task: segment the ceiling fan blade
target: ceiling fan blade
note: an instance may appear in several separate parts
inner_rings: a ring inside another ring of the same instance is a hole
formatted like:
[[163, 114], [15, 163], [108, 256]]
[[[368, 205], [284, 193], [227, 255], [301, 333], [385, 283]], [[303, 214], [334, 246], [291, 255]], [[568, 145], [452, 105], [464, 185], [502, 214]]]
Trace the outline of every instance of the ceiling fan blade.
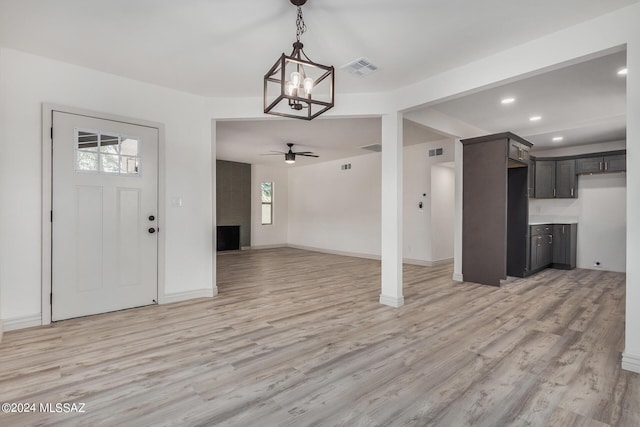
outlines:
[[259, 155], [276, 155], [280, 156], [286, 153], [262, 153]]
[[308, 154], [298, 153], [294, 153], [297, 155], [308, 157], [313, 157], [317, 158], [320, 156], [313, 154]]
[[314, 153], [309, 151], [305, 151], [303, 152], [292, 152], [295, 154], [302, 154], [300, 155], [309, 154], [316, 154]]

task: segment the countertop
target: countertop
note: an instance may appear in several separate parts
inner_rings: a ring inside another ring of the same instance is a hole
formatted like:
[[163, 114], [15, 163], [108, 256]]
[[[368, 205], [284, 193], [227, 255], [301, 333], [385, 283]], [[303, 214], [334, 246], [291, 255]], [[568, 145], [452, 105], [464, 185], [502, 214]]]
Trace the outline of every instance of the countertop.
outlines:
[[529, 216], [529, 225], [555, 224], [578, 224], [578, 218], [573, 216], [550, 216], [534, 215]]

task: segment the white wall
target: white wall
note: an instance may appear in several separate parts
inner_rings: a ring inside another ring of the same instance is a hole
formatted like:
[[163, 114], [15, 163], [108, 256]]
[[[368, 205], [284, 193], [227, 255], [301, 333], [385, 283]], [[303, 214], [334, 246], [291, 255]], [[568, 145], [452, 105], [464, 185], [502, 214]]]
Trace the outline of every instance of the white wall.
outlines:
[[[453, 218], [454, 212], [454, 188], [450, 186], [454, 177], [447, 176], [447, 168], [443, 173], [437, 165], [450, 162], [454, 159], [453, 140], [444, 140], [404, 147], [403, 158], [403, 257], [406, 261], [427, 264], [437, 261], [453, 258], [453, 225], [449, 228], [446, 218]], [[439, 156], [429, 157], [429, 150], [443, 147], [443, 155]], [[423, 202], [423, 209], [419, 208], [419, 202]], [[449, 231], [451, 237], [448, 241]]]
[[42, 173], [41, 109], [44, 102], [164, 123], [166, 132], [166, 162], [163, 166], [166, 172], [165, 196], [167, 201], [174, 197], [182, 197], [183, 208], [166, 207], [163, 234], [166, 242], [165, 289], [160, 291], [173, 296], [197, 290], [206, 290], [211, 294], [214, 262], [212, 240], [211, 129], [203, 98], [3, 48], [0, 52], [0, 233], [0, 286], [2, 294], [2, 315], [6, 324], [16, 319], [37, 317], [41, 312], [41, 263], [42, 233], [41, 221]]
[[[288, 212], [289, 208], [288, 199], [288, 169], [271, 167], [260, 165], [252, 165], [251, 176], [252, 187], [251, 190], [251, 214], [252, 218], [251, 239], [251, 247], [256, 248], [274, 246], [283, 246], [287, 244], [288, 240]], [[269, 225], [261, 225], [261, 182], [273, 182], [273, 223]]]
[[[455, 205], [455, 169], [449, 165], [447, 166], [435, 165], [431, 168], [432, 192], [432, 201], [431, 206], [432, 220], [431, 224], [432, 234], [432, 248], [431, 261], [439, 261], [452, 259], [454, 255], [454, 237], [455, 223], [454, 219]], [[452, 143], [449, 149], [452, 153], [454, 148]]]
[[[381, 255], [381, 173], [380, 154], [373, 153], [345, 159], [289, 169], [289, 229], [288, 244], [295, 246], [377, 258]], [[403, 149], [404, 170], [403, 175], [403, 258], [408, 262], [424, 264], [453, 257], [454, 178], [452, 169], [441, 167], [433, 173], [434, 166], [453, 159], [453, 140], [444, 140], [436, 142], [408, 146]], [[444, 148], [444, 156], [428, 157], [428, 151], [435, 148]], [[351, 163], [351, 170], [341, 170], [341, 164]], [[423, 208], [419, 209], [418, 204], [422, 200]], [[266, 245], [279, 243], [270, 240]], [[257, 202], [255, 208], [260, 208]]]
[[[325, 162], [310, 166], [289, 168], [289, 221], [288, 234], [289, 244], [296, 246], [318, 248], [331, 251], [357, 254], [375, 257], [380, 255], [381, 237], [380, 233], [381, 215], [381, 157], [378, 152], [335, 161]], [[351, 163], [351, 170], [341, 170], [341, 164]]]

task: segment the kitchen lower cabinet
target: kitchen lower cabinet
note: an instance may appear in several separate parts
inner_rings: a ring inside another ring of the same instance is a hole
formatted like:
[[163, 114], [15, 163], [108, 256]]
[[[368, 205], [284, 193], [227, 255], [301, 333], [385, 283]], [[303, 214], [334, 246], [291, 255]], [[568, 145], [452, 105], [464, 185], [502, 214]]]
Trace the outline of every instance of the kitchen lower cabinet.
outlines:
[[553, 224], [553, 247], [552, 266], [553, 268], [572, 269], [576, 267], [577, 254], [577, 224]]
[[529, 263], [528, 274], [532, 274], [549, 267], [553, 268], [568, 269], [572, 269], [576, 267], [577, 241], [577, 224], [539, 224], [530, 226], [529, 255]]

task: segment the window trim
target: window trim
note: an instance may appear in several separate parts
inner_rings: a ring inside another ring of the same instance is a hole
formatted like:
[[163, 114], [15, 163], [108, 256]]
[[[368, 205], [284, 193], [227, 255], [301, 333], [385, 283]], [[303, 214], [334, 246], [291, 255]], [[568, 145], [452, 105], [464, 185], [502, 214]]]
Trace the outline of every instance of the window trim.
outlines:
[[[274, 200], [274, 185], [273, 181], [262, 181], [260, 186], [261, 206], [261, 216], [260, 214], [261, 221], [261, 225], [273, 225], [273, 218], [274, 214], [273, 210]], [[263, 202], [263, 184], [270, 184], [271, 189], [270, 200], [269, 202]], [[263, 222], [263, 209], [265, 205], [270, 205], [269, 214], [270, 212], [269, 218], [270, 222]]]

